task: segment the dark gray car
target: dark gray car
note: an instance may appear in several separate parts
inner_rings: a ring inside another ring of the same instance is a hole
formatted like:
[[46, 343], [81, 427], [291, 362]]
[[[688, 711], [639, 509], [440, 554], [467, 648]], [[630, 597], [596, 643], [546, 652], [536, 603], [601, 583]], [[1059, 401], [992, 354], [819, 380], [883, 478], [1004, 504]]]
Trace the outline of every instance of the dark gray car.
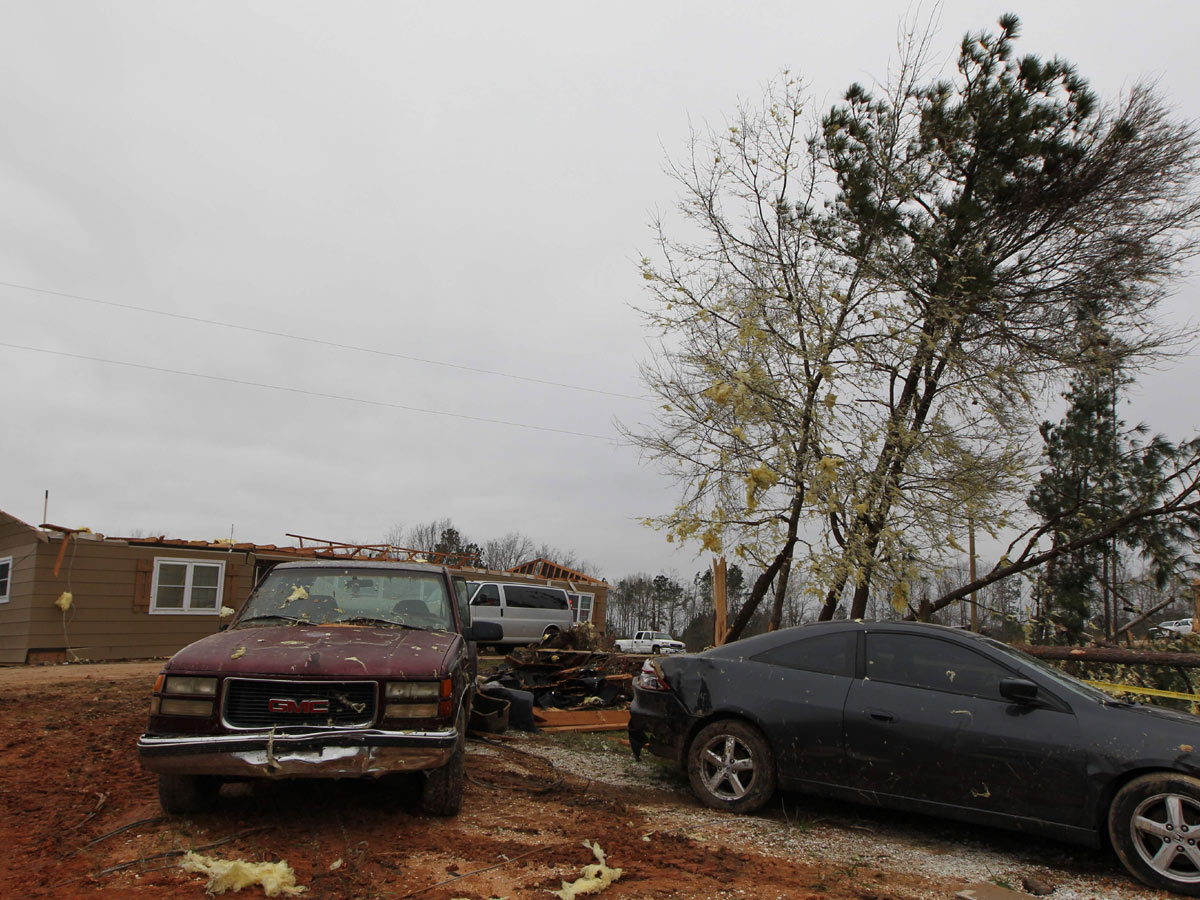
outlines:
[[747, 813], [762, 807], [780, 787], [1031, 832], [1096, 846], [1108, 839], [1128, 871], [1149, 885], [1200, 897], [1200, 718], [1167, 710], [1119, 701], [994, 640], [954, 629], [921, 624], [840, 622], [780, 630], [700, 653], [649, 660], [636, 682], [629, 731], [635, 755], [645, 747], [684, 766], [697, 797], [708, 806]]

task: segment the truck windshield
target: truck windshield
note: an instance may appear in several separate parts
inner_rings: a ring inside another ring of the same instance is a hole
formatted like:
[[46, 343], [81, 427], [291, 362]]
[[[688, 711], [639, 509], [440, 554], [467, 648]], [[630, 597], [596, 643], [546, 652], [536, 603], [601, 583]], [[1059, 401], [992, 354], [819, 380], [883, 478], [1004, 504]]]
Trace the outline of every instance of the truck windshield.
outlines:
[[281, 620], [295, 624], [387, 624], [437, 630], [454, 630], [454, 622], [450, 601], [443, 579], [436, 574], [402, 571], [322, 568], [274, 570], [267, 575], [248, 600], [236, 625], [279, 624]]

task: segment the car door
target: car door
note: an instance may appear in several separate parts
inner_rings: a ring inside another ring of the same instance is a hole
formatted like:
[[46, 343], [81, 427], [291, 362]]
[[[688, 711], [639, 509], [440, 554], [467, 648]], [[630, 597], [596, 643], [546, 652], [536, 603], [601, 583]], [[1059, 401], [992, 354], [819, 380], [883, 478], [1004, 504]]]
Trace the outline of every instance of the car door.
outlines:
[[752, 661], [765, 667], [754, 677], [753, 684], [759, 717], [775, 751], [778, 774], [782, 784], [799, 787], [805, 782], [840, 785], [846, 780], [843, 734], [843, 711], [855, 668], [855, 632], [847, 630], [813, 635], [772, 648], [753, 657]]
[[503, 611], [507, 638], [509, 633], [507, 629], [511, 626], [514, 639], [519, 636], [522, 642], [533, 642], [540, 641], [548, 625], [553, 624], [564, 632], [571, 627], [569, 605], [566, 600], [565, 592], [560, 589], [530, 585], [504, 584], [503, 589], [504, 602]]
[[868, 630], [865, 636], [863, 677], [854, 679], [846, 701], [845, 734], [848, 773], [854, 786], [882, 794], [1006, 815], [1076, 824], [1084, 795], [1085, 763], [1077, 722], [1069, 707], [1046, 694], [1040, 704], [1015, 704], [1001, 697], [998, 684], [1005, 678], [1028, 677], [973, 647], [937, 636]]
[[499, 585], [492, 583], [481, 583], [474, 591], [470, 600], [470, 623], [487, 622], [493, 622], [502, 626], [505, 639], [509, 639], [509, 630], [503, 616], [502, 600]]

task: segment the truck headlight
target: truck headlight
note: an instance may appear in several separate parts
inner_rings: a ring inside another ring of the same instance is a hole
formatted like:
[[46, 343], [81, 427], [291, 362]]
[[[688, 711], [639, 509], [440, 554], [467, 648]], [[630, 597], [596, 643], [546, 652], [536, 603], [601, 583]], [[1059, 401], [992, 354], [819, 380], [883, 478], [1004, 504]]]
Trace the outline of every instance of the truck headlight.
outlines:
[[449, 717], [452, 710], [451, 692], [452, 688], [452, 679], [442, 679], [438, 681], [387, 682], [385, 686], [383, 718], [388, 719], [400, 719]]
[[163, 697], [159, 703], [158, 714], [166, 716], [212, 717], [214, 704], [212, 700], [205, 700], [183, 699], [168, 697]]
[[166, 676], [162, 690], [162, 694], [181, 695], [191, 695], [216, 697], [217, 682], [216, 678], [190, 676]]
[[[441, 681], [420, 682], [415, 681], [411, 682], [390, 682], [386, 684], [384, 696], [386, 700], [419, 701], [438, 700], [443, 694]], [[444, 683], [448, 686], [450, 680], [446, 679]]]

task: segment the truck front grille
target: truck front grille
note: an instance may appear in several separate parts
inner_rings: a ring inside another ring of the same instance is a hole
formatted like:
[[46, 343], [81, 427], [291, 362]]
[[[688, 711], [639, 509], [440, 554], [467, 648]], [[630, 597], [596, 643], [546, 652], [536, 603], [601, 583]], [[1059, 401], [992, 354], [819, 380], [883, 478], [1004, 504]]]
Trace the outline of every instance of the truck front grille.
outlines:
[[339, 682], [226, 678], [223, 720], [229, 727], [247, 729], [294, 726], [351, 728], [368, 726], [374, 722], [376, 709], [376, 682]]

